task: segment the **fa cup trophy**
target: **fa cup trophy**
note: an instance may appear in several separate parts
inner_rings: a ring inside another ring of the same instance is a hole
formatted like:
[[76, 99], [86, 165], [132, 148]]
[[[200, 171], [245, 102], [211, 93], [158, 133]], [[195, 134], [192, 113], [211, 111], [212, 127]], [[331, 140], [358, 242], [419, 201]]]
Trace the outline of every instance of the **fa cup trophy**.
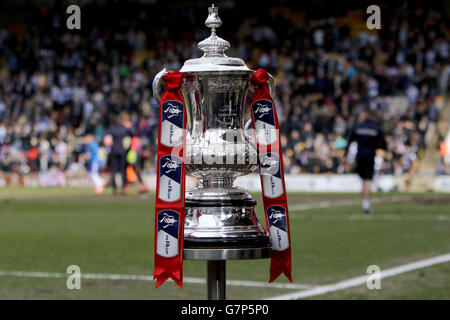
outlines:
[[[278, 122], [272, 98], [274, 91], [274, 79], [263, 70], [257, 74], [248, 68], [243, 60], [226, 56], [225, 51], [230, 48], [230, 43], [216, 35], [216, 30], [222, 23], [218, 15], [218, 8], [213, 6], [208, 9], [209, 14], [205, 23], [212, 35], [198, 44], [198, 48], [204, 52], [203, 57], [187, 60], [179, 72], [163, 70], [154, 77], [153, 88], [154, 97], [160, 104], [160, 123], [158, 145], [158, 172], [156, 208], [155, 277], [163, 282], [170, 277], [180, 284], [182, 280], [182, 272], [166, 271], [183, 258], [188, 259], [215, 260], [268, 258], [276, 251], [289, 250], [289, 269], [290, 265], [290, 244], [281, 153], [278, 131]], [[259, 222], [255, 213], [256, 202], [247, 190], [234, 185], [234, 180], [255, 170], [259, 165], [264, 199], [281, 200], [275, 203], [263, 203], [270, 235]], [[185, 191], [184, 187], [186, 174], [199, 180], [199, 185], [193, 189]], [[251, 106], [251, 119], [245, 121], [245, 110]], [[161, 97], [158, 92], [164, 81], [165, 90]], [[247, 130], [252, 123], [254, 131]]]

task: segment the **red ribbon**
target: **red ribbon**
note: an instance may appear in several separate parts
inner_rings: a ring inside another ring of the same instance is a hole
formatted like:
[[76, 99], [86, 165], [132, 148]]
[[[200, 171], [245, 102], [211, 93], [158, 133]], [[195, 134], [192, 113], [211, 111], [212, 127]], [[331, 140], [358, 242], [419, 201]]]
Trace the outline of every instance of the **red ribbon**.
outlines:
[[270, 233], [272, 245], [270, 272], [270, 282], [274, 281], [282, 272], [292, 283], [291, 248], [290, 233], [286, 192], [284, 178], [283, 161], [279, 131], [279, 125], [275, 106], [268, 87], [269, 74], [264, 69], [258, 69], [251, 77], [251, 84], [256, 88], [251, 101], [252, 113], [252, 120], [258, 151], [260, 158], [260, 175], [262, 187], [264, 208], [266, 219], [267, 227]]
[[160, 103], [157, 163], [157, 175], [155, 217], [155, 261], [154, 276], [157, 288], [170, 277], [182, 288], [183, 282], [183, 255], [185, 204], [185, 165], [184, 152], [186, 144], [185, 132], [186, 126], [186, 116], [185, 103], [180, 89], [182, 84], [183, 74], [179, 72], [169, 71], [163, 79], [165, 83], [165, 90], [162, 95]]

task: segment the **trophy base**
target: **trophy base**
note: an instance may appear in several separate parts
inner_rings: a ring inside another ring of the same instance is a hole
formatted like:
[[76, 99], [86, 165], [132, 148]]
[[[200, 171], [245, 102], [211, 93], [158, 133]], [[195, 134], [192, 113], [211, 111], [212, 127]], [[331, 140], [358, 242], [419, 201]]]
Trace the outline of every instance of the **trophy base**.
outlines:
[[259, 222], [255, 213], [255, 208], [256, 202], [247, 191], [237, 188], [233, 188], [231, 193], [235, 195], [240, 194], [240, 197], [225, 197], [223, 192], [221, 196], [216, 198], [211, 196], [214, 192], [209, 191], [209, 196], [202, 199], [198, 197], [198, 190], [186, 192], [186, 210], [184, 234], [184, 249], [235, 249], [258, 248], [270, 248], [271, 244], [268, 233]]
[[239, 239], [231, 237], [213, 238], [214, 237], [204, 238], [186, 237], [185, 233], [184, 248], [189, 249], [203, 249], [218, 248], [222, 249], [239, 248], [259, 248], [270, 247], [270, 240], [268, 236], [263, 236], [252, 238], [243, 238]]
[[210, 260], [214, 261], [227, 260], [242, 260], [261, 259], [270, 258], [271, 247], [258, 247], [256, 248], [216, 248], [208, 249], [188, 248], [184, 248], [184, 256], [183, 254], [185, 260]]

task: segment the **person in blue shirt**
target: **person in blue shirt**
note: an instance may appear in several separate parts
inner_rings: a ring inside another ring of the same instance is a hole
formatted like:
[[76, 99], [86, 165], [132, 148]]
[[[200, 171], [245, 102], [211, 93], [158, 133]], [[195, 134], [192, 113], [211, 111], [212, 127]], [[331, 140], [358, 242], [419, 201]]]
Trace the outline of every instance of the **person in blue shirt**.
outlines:
[[98, 157], [99, 149], [99, 145], [92, 133], [87, 133], [84, 139], [85, 147], [85, 159], [88, 173], [94, 184], [94, 193], [99, 194], [103, 192], [106, 184], [104, 180], [100, 177], [99, 173], [100, 169], [100, 161]]

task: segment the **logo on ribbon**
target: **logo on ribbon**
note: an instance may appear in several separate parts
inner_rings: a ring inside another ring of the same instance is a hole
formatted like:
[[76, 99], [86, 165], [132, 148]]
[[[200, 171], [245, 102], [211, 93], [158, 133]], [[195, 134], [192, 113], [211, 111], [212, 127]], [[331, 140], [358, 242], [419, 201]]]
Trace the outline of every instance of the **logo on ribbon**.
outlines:
[[278, 251], [283, 251], [289, 247], [289, 239], [287, 230], [286, 209], [281, 206], [272, 206], [267, 209], [267, 215], [269, 224], [269, 228], [272, 245], [272, 249]]
[[254, 122], [254, 126], [256, 133], [256, 138], [258, 143], [262, 145], [270, 145], [276, 142], [278, 138], [278, 134], [276, 129], [273, 103], [268, 100], [258, 100], [252, 104], [252, 110]]
[[286, 211], [284, 207], [280, 206], [272, 206], [267, 209], [267, 214], [270, 226], [275, 226], [285, 231], [286, 231]]
[[266, 156], [262, 162], [261, 165], [266, 168], [272, 168], [278, 165], [278, 163], [277, 159], [274, 158], [266, 155]]
[[271, 110], [271, 108], [269, 106], [262, 104], [258, 102], [254, 105], [256, 105], [256, 110], [254, 111], [257, 116], [258, 114], [258, 118], [260, 118], [266, 115], [268, 115]]
[[278, 210], [272, 209], [271, 213], [270, 214], [269, 219], [271, 219], [273, 224], [277, 223], [279, 221], [286, 216], [282, 210]]
[[166, 107], [167, 108], [163, 111], [166, 115], [167, 113], [167, 119], [169, 119], [173, 117], [178, 116], [183, 112], [181, 108], [177, 105], [172, 103], [173, 102], [167, 102]]
[[274, 126], [275, 122], [274, 119], [273, 108], [273, 104], [271, 101], [267, 100], [259, 100], [254, 103], [253, 102], [252, 108], [255, 120], [258, 119], [256, 120], [262, 121], [270, 125]]
[[171, 160], [173, 159], [166, 158], [165, 161], [165, 162], [162, 166], [165, 170], [165, 174], [169, 173], [176, 170], [179, 166], [179, 164], [175, 161]]
[[279, 154], [272, 152], [270, 153], [262, 154], [260, 158], [261, 168], [261, 173], [263, 185], [264, 195], [270, 198], [276, 198], [280, 196], [284, 193], [283, 184], [283, 180], [281, 174], [280, 165], [281, 167]]
[[163, 216], [159, 223], [161, 223], [163, 229], [165, 229], [168, 227], [172, 227], [177, 221], [174, 217], [165, 212], [163, 212]]
[[165, 102], [161, 106], [162, 110], [161, 129], [161, 143], [167, 146], [172, 147], [176, 146], [182, 143], [183, 135], [184, 106], [181, 102], [174, 100], [170, 100]]
[[180, 218], [178, 213], [174, 211], [170, 210], [163, 210], [158, 213], [157, 232], [158, 232], [157, 239], [157, 253], [164, 257], [172, 257], [178, 255], [178, 244], [179, 220]]
[[169, 202], [173, 202], [179, 200], [181, 195], [182, 165], [182, 161], [180, 157], [168, 155], [161, 157], [160, 162], [160, 173], [159, 182], [158, 197], [162, 200]]

